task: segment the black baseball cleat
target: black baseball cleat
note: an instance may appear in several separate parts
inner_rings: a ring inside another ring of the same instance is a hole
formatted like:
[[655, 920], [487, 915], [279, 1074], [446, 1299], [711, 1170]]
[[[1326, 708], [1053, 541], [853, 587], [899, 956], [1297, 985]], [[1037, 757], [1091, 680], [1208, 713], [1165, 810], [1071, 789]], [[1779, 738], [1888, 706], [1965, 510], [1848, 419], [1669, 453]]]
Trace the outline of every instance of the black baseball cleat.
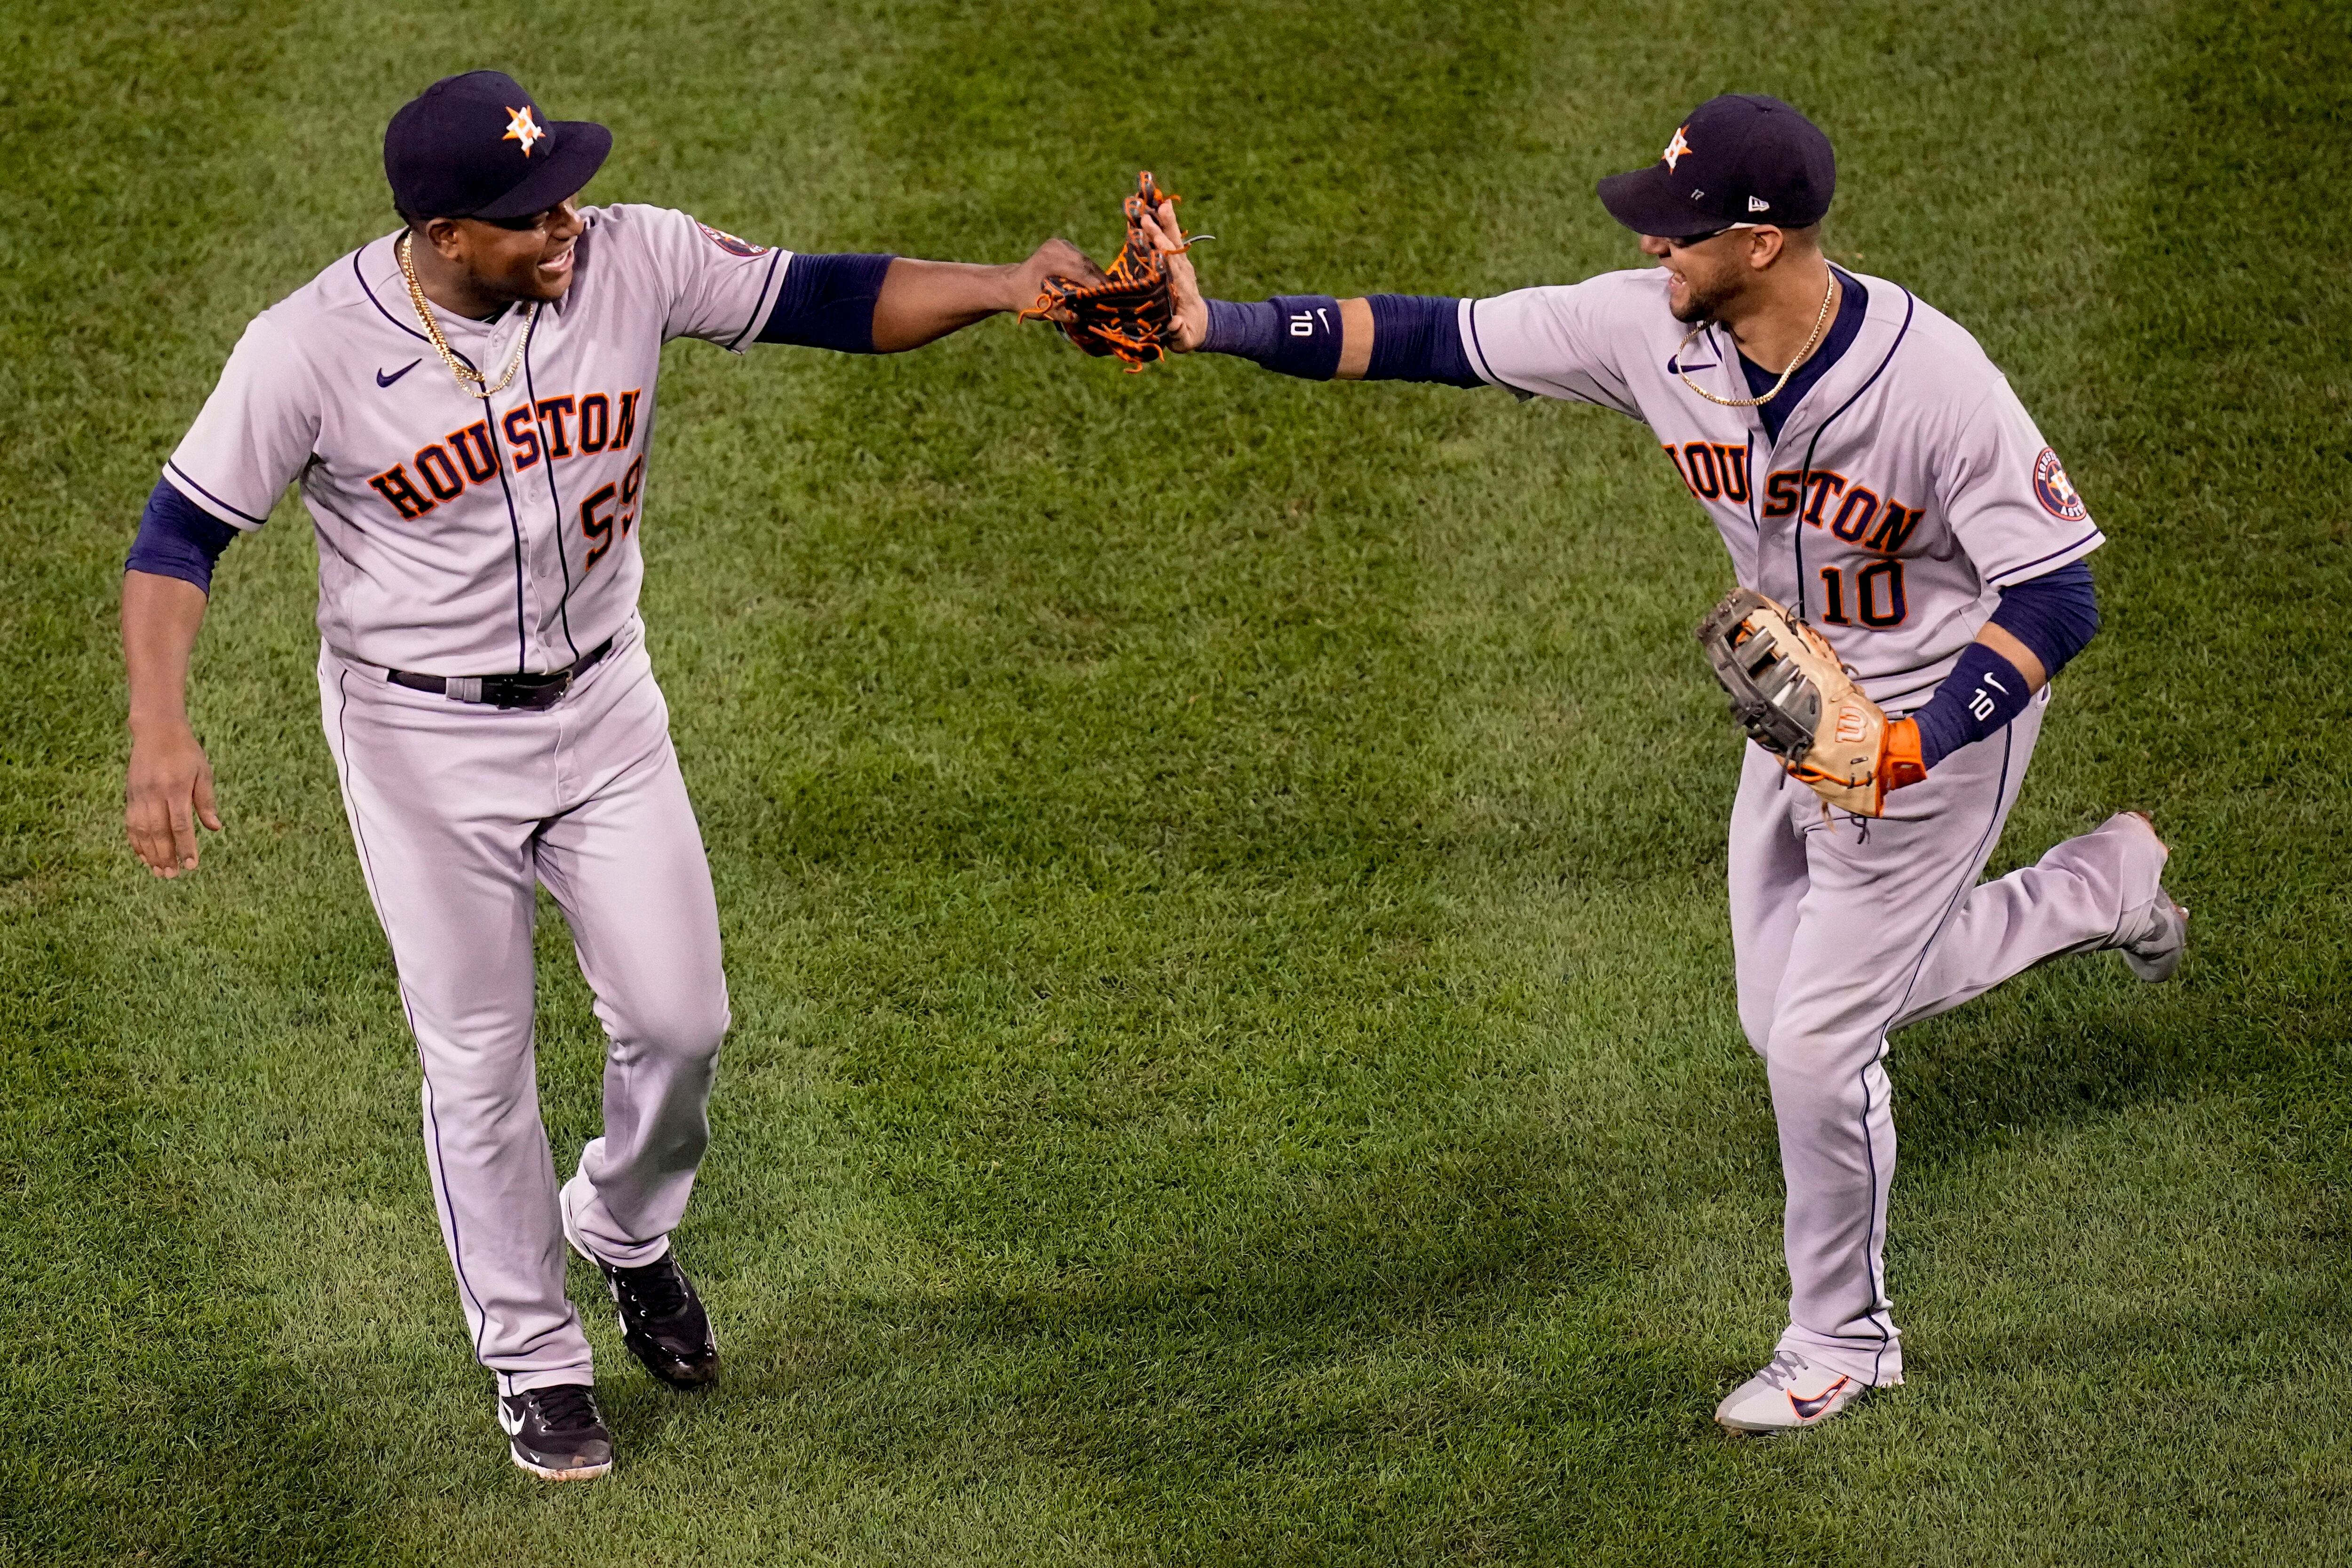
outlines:
[[657, 1379], [680, 1391], [697, 1391], [716, 1382], [719, 1372], [718, 1348], [706, 1309], [672, 1252], [649, 1265], [631, 1268], [599, 1263], [616, 1306], [625, 1345]]
[[561, 1210], [564, 1237], [573, 1250], [602, 1271], [614, 1302], [625, 1346], [658, 1379], [677, 1390], [693, 1392], [716, 1383], [719, 1373], [718, 1351], [709, 1316], [694, 1287], [677, 1261], [674, 1248], [651, 1264], [628, 1268], [606, 1263], [588, 1249], [574, 1223], [567, 1186]]
[[509, 1437], [510, 1456], [517, 1466], [546, 1480], [593, 1479], [609, 1472], [614, 1459], [611, 1435], [602, 1421], [591, 1387], [581, 1384], [561, 1384], [499, 1397], [499, 1423]]

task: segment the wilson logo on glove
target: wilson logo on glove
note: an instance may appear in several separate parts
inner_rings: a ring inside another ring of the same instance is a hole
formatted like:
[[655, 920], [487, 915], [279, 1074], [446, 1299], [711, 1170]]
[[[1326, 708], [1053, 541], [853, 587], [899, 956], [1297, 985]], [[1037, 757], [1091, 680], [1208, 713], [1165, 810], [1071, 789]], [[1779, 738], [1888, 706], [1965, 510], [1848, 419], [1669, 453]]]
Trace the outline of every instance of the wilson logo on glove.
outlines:
[[[1856, 685], [1822, 634], [1769, 598], [1745, 588], [1735, 588], [1704, 618], [1696, 634], [1730, 701], [1732, 716], [1757, 743], [1779, 756], [1787, 771], [1832, 806], [1866, 817], [1881, 815], [1885, 793], [1926, 777], [1916, 759], [1916, 733], [1906, 721], [1895, 727]], [[1890, 747], [1890, 731], [1901, 731], [1897, 743]]]

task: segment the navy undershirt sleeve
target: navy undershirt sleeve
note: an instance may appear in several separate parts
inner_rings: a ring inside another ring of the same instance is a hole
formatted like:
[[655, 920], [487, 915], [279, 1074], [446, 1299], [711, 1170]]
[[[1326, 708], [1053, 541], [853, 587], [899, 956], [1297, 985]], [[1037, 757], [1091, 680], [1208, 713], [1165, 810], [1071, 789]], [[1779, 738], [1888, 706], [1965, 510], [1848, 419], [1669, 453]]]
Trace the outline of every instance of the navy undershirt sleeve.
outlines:
[[2078, 560], [2046, 574], [2006, 587], [1990, 619], [2027, 647], [2053, 677], [2088, 643], [2099, 626], [2095, 592], [2087, 562]]
[[1374, 322], [1372, 351], [1364, 379], [1416, 381], [1474, 388], [1487, 384], [1471, 367], [1460, 329], [1459, 299], [1377, 294], [1367, 297]]
[[167, 480], [159, 480], [146, 505], [124, 569], [184, 580], [208, 593], [211, 577], [218, 558], [240, 531], [197, 507]]
[[[1868, 302], [1867, 289], [1854, 278], [1840, 270], [1843, 290], [1838, 313], [1822, 347], [1797, 372], [1780, 394], [1756, 408], [1769, 438], [1776, 442], [1788, 415], [1854, 342], [1863, 324]], [[1738, 360], [1752, 396], [1763, 396], [1780, 379], [1780, 373], [1765, 371], [1742, 354]]]
[[855, 353], [874, 353], [873, 314], [893, 255], [853, 254], [795, 254], [789, 263], [780, 294], [756, 342], [814, 347]]

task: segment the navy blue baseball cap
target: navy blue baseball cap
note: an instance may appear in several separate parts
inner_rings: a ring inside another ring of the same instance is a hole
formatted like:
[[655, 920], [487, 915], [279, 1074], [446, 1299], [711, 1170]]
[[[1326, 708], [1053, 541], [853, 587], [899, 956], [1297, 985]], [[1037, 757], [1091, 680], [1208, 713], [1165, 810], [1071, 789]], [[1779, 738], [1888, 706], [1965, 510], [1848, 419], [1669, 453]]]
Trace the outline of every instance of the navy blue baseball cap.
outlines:
[[609, 129], [594, 122], [551, 121], [524, 89], [504, 73], [478, 70], [441, 79], [396, 112], [386, 130], [384, 167], [398, 209], [415, 217], [520, 218], [543, 212], [580, 191], [605, 161], [613, 143]]
[[1816, 125], [1791, 106], [1769, 95], [1720, 95], [1697, 107], [1675, 132], [1657, 161], [1647, 168], [1602, 178], [1596, 188], [1603, 205], [1617, 221], [1640, 234], [1673, 239], [1706, 234], [1739, 223], [1801, 228], [1819, 221], [1830, 207], [1835, 182], [1835, 162], [1829, 140]]

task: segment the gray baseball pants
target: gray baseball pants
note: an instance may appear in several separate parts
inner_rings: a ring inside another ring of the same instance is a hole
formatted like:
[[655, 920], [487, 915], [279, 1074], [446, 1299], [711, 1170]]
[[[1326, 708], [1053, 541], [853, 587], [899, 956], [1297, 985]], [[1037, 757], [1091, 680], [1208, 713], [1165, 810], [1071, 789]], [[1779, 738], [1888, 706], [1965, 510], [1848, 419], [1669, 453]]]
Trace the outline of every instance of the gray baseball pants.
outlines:
[[320, 666], [324, 722], [368, 889], [391, 946], [422, 1067], [423, 1122], [430, 1184], [476, 1354], [505, 1394], [592, 1379], [590, 1349], [567, 1293], [557, 1180], [537, 1099], [533, 1043], [535, 885], [545, 885], [566, 919], [608, 1043], [604, 1079], [604, 1135], [587, 1143], [569, 1196], [583, 1238], [599, 1258], [626, 1267], [656, 1260], [683, 1213], [708, 1140], [707, 1105], [728, 1012], [713, 886], [639, 626], [634, 620], [609, 654], [550, 710], [502, 710], [404, 689], [323, 648]]
[[1759, 746], [1748, 746], [1730, 825], [1729, 889], [1741, 1024], [1768, 1069], [1785, 1180], [1784, 1246], [1790, 1281], [1790, 1322], [1780, 1342], [1820, 1366], [1877, 1385], [1901, 1381], [1901, 1346], [1885, 1282], [1884, 1247], [1895, 1143], [1885, 1062], [1888, 1032], [1957, 1006], [2047, 957], [2116, 945], [2124, 914], [2153, 896], [2165, 858], [2161, 845], [2140, 820], [2122, 816], [2051, 849], [2037, 864], [1988, 883], [1979, 882], [2026, 771], [2049, 700], [2046, 691], [2004, 731], [1946, 758], [1923, 783], [1889, 795], [1885, 816], [1867, 821], [1832, 811]]

